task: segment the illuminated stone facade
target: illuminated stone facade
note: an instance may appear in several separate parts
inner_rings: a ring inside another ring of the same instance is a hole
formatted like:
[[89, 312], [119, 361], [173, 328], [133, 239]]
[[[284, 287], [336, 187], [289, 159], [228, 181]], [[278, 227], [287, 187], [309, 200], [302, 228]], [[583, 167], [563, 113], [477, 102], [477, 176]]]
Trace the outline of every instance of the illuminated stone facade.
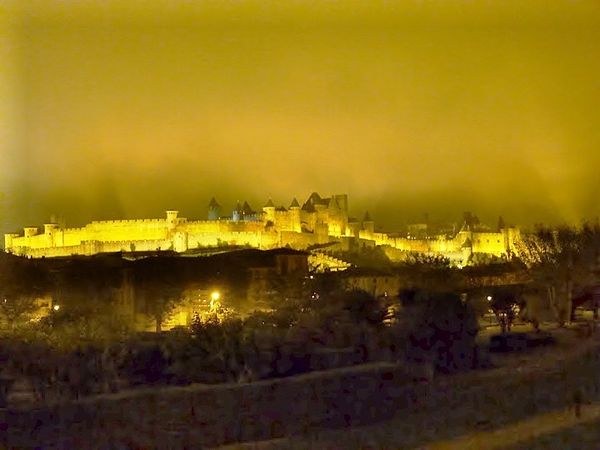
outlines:
[[63, 228], [55, 224], [45, 224], [42, 233], [35, 227], [26, 227], [22, 236], [15, 234], [5, 234], [5, 249], [11, 253], [31, 257], [52, 257], [76, 255], [91, 255], [99, 253], [173, 250], [180, 253], [209, 247], [244, 246], [261, 249], [269, 249], [288, 246], [297, 249], [306, 249], [312, 246], [331, 244], [331, 250], [358, 250], [382, 246], [391, 260], [401, 260], [410, 252], [445, 255], [457, 263], [467, 263], [472, 254], [478, 253], [502, 256], [514, 251], [519, 232], [514, 228], [504, 228], [497, 232], [481, 232], [465, 226], [453, 236], [430, 236], [425, 238], [397, 237], [385, 233], [375, 232], [374, 222], [367, 213], [361, 222], [348, 217], [348, 197], [344, 194], [323, 198], [314, 192], [301, 207], [295, 198], [288, 207], [277, 207], [269, 200], [260, 212], [253, 211], [248, 204], [237, 205], [231, 217], [224, 218], [220, 216], [220, 207], [214, 198], [210, 201], [208, 213], [209, 220], [189, 220], [179, 216], [178, 211], [168, 211], [163, 219], [95, 221], [79, 228]]

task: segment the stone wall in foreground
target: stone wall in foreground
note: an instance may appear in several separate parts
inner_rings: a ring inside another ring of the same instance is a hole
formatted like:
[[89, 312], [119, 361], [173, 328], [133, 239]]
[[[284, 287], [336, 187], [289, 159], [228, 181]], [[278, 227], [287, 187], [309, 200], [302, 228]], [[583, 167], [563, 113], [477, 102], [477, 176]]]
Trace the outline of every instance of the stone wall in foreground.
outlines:
[[389, 364], [375, 364], [247, 384], [232, 384], [211, 386], [195, 385], [191, 386], [142, 390], [98, 397], [70, 403], [26, 410], [4, 410], [0, 421], [3, 425], [3, 447], [37, 446], [67, 448], [106, 448], [117, 443], [139, 448], [195, 448], [239, 441], [257, 440], [303, 432], [316, 426], [341, 426], [378, 421], [391, 417], [398, 407], [407, 406], [414, 401], [414, 390], [407, 388], [406, 377], [397, 366]]
[[[82, 401], [33, 409], [1, 409], [0, 424], [1, 437], [0, 446], [7, 447], [81, 448], [92, 449], [108, 448], [117, 444], [138, 448], [197, 448], [234, 442], [259, 440], [301, 433], [310, 429], [355, 426], [385, 420], [402, 411], [408, 420], [412, 415], [439, 416], [468, 425], [493, 418], [497, 421], [515, 421], [540, 412], [566, 407], [572, 400], [572, 386], [577, 386], [585, 392], [598, 392], [600, 361], [597, 345], [577, 354], [572, 360], [520, 372], [513, 369], [508, 377], [506, 371], [472, 372], [464, 375], [442, 378], [430, 388], [425, 384], [413, 382], [399, 366], [382, 363], [346, 368], [248, 384], [232, 384], [212, 386], [195, 385], [182, 387], [143, 390], [87, 399]], [[437, 438], [451, 438], [458, 427], [449, 426], [440, 428]]]

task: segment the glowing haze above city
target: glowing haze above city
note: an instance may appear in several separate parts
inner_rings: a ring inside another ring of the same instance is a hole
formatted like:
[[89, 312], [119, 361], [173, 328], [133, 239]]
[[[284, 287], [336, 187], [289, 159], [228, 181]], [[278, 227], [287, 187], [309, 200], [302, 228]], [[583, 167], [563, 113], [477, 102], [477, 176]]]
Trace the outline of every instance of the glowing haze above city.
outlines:
[[268, 198], [287, 207], [294, 196], [302, 201], [312, 192], [349, 194], [351, 212], [358, 216], [366, 210], [388, 231], [422, 218], [424, 213], [442, 220], [456, 220], [468, 209], [491, 223], [500, 215], [517, 224], [575, 222], [600, 216], [600, 113], [600, 5], [594, 1], [467, 2], [198, 2], [156, 1], [150, 6], [138, 1], [75, 2], [9, 1], [0, 12], [0, 170], [3, 232], [45, 222], [54, 213], [76, 226], [95, 219], [162, 217], [165, 209], [177, 209], [188, 218], [205, 218], [208, 201], [214, 195], [227, 211], [240, 199], [260, 210]]

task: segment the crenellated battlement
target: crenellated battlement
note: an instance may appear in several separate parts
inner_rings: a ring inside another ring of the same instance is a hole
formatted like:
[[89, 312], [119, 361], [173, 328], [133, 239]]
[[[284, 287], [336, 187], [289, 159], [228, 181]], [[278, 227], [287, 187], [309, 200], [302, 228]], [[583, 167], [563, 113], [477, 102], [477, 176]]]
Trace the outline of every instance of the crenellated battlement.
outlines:
[[167, 221], [167, 219], [161, 218], [156, 218], [152, 219], [131, 219], [113, 220], [93, 221], [86, 225], [87, 226], [96, 224], [105, 225], [114, 225], [125, 224], [129, 225], [134, 224], [141, 224], [148, 223], [165, 224]]

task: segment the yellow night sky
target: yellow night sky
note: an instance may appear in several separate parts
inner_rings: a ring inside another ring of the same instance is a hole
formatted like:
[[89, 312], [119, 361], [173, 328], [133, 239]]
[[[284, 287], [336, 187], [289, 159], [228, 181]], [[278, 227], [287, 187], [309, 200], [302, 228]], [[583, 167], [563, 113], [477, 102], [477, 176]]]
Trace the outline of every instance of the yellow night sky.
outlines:
[[516, 223], [576, 221], [600, 216], [600, 3], [596, 1], [406, 1], [402, 2], [134, 1], [17, 1], [0, 3], [0, 190], [4, 192], [2, 231], [46, 221], [52, 212], [65, 216], [68, 224], [78, 225], [97, 218], [162, 217], [164, 209], [179, 209], [184, 217], [202, 218], [211, 195], [229, 210], [239, 198], [259, 209], [268, 197], [287, 206], [294, 195], [302, 201], [313, 191], [350, 194], [351, 212], [358, 216], [366, 209], [388, 230], [428, 213], [434, 218], [457, 219], [468, 209], [494, 224], [499, 214]]

